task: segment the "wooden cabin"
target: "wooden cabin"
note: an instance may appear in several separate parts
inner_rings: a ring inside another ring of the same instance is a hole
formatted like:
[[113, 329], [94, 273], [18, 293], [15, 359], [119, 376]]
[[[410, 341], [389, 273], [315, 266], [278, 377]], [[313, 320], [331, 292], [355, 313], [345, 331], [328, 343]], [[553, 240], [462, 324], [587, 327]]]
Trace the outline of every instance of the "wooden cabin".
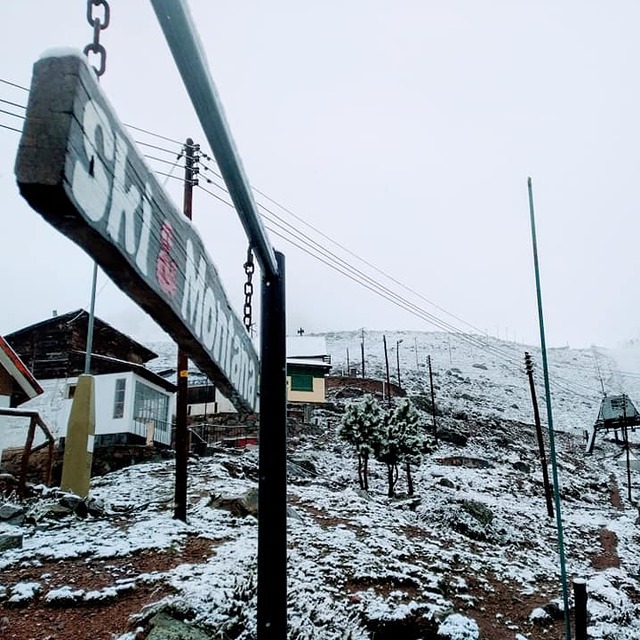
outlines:
[[[95, 321], [90, 366], [90, 373], [95, 376], [96, 445], [156, 443], [165, 446], [171, 445], [172, 398], [175, 386], [143, 365], [157, 357], [155, 353], [96, 317]], [[6, 340], [41, 384], [45, 394], [35, 402], [58, 440], [66, 436], [67, 424], [78, 376], [84, 372], [89, 314], [81, 309], [62, 315], [57, 315], [7, 335]]]

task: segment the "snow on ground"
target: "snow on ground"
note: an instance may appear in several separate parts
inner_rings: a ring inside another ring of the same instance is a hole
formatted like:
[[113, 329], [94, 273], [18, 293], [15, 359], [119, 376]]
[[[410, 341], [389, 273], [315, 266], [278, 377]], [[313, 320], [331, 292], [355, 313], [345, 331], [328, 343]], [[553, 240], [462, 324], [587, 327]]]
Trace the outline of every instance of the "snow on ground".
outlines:
[[[427, 354], [432, 357], [441, 427], [469, 437], [465, 447], [444, 442], [414, 471], [417, 499], [386, 497], [385, 468], [372, 461], [370, 493], [358, 490], [354, 453], [334, 436], [340, 413], [322, 412], [320, 427], [297, 436], [291, 443], [290, 460], [311, 462], [315, 474], [296, 467], [289, 474], [288, 564], [290, 637], [303, 639], [446, 638], [458, 640], [511, 639], [550, 637], [549, 603], [562, 603], [555, 520], [547, 517], [528, 386], [522, 363], [524, 346], [483, 338], [489, 349], [446, 334], [389, 332], [386, 341], [395, 349], [399, 339], [401, 384], [414, 394], [428, 393]], [[212, 630], [227, 629], [230, 638], [254, 638], [257, 520], [252, 516], [239, 517], [212, 505], [212, 495], [240, 496], [257, 486], [257, 451], [249, 449], [240, 453], [222, 451], [190, 462], [188, 525], [172, 519], [173, 465], [170, 461], [135, 466], [92, 480], [91, 497], [105, 506], [107, 517], [69, 518], [52, 526], [24, 525], [24, 547], [0, 554], [0, 571], [18, 564], [69, 558], [103, 558], [132, 556], [144, 549], [170, 549], [192, 535], [217, 541], [213, 553], [198, 564], [185, 564], [138, 579], [168, 581], [176, 591], [157, 605], [188, 614], [193, 624]], [[586, 579], [589, 594], [590, 638], [629, 640], [640, 637], [640, 553], [636, 507], [626, 499], [626, 472], [617, 464], [621, 450], [604, 436], [598, 439], [593, 457], [584, 457], [582, 431], [590, 426], [599, 410], [600, 386], [593, 350], [560, 349], [549, 352], [568, 577]], [[346, 350], [359, 355], [360, 332], [326, 335], [335, 368], [346, 367]], [[0, 572], [0, 597], [28, 598], [41, 590], [44, 598], [71, 598], [81, 584], [47, 594], [44, 582], [3, 589]], [[366, 375], [380, 377], [385, 369], [381, 334], [366, 334]], [[612, 352], [597, 351], [598, 364], [610, 383], [618, 368]], [[482, 458], [489, 466], [479, 469], [444, 464], [448, 457]], [[604, 539], [613, 540], [613, 557], [604, 557]], [[537, 380], [541, 379], [538, 349], [529, 347], [537, 367]], [[537, 385], [542, 416], [546, 419], [543, 388]], [[632, 495], [640, 493], [640, 480], [632, 477]], [[401, 473], [399, 492], [406, 491]], [[618, 490], [622, 503], [611, 500]], [[389, 365], [397, 363], [394, 350]]]

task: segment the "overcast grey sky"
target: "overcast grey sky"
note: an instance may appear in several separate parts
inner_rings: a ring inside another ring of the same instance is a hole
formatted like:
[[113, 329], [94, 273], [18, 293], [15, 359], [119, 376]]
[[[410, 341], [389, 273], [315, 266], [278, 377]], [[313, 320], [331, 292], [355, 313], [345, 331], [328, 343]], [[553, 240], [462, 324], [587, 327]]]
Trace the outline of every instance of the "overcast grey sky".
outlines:
[[[487, 333], [537, 344], [537, 315], [530, 240], [526, 179], [533, 177], [548, 343], [559, 346], [613, 345], [624, 339], [640, 337], [640, 316], [637, 181], [640, 141], [638, 84], [640, 5], [636, 0], [439, 1], [419, 0], [232, 1], [191, 0], [190, 4], [238, 148], [251, 183], [338, 242], [460, 319], [454, 319], [362, 265], [358, 267], [435, 315], [465, 331], [470, 324]], [[27, 207], [17, 192], [13, 169], [19, 134], [0, 127], [0, 309], [0, 334], [89, 303], [92, 260]], [[148, 1], [111, 1], [111, 25], [101, 36], [109, 57], [101, 84], [122, 121], [177, 140], [190, 136], [207, 145]], [[273, 244], [287, 255], [288, 325], [291, 332], [301, 325], [309, 332], [348, 329], [431, 329], [435, 327], [384, 300], [272, 235]], [[28, 87], [33, 63], [48, 47], [83, 47], [92, 39], [83, 0], [0, 2], [0, 78]], [[198, 188], [194, 197], [194, 217], [232, 303], [240, 310], [246, 242], [235, 213]], [[150, 319], [100, 274], [97, 315], [144, 341], [162, 335]], [[26, 104], [27, 93], [0, 83], [0, 99]], [[177, 145], [132, 131], [133, 138], [157, 144], [175, 154]], [[166, 186], [179, 204], [181, 183], [169, 178]], [[19, 119], [0, 113], [0, 125], [21, 127]], [[145, 147], [145, 152], [171, 161], [174, 155]], [[150, 159], [152, 168], [167, 173], [171, 166]], [[0, 109], [23, 112], [2, 102]]]

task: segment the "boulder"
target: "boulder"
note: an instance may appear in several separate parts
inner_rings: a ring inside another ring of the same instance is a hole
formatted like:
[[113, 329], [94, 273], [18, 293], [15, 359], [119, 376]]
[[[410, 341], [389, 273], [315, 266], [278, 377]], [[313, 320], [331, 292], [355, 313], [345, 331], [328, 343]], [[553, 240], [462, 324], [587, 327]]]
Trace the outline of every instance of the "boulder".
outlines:
[[229, 511], [235, 516], [244, 517], [248, 515], [257, 516], [258, 512], [258, 489], [250, 489], [241, 496], [230, 496], [216, 495], [212, 496], [209, 505], [213, 508], [221, 509]]
[[184, 621], [178, 620], [170, 616], [163, 612], [160, 612], [150, 619], [151, 632], [146, 636], [147, 640], [211, 640], [214, 636], [195, 626]]
[[17, 549], [22, 548], [23, 540], [23, 535], [21, 531], [15, 527], [6, 525], [0, 525], [0, 553], [10, 549]]
[[4, 503], [0, 508], [0, 521], [15, 523], [20, 523], [24, 516], [25, 511], [23, 507], [9, 503]]

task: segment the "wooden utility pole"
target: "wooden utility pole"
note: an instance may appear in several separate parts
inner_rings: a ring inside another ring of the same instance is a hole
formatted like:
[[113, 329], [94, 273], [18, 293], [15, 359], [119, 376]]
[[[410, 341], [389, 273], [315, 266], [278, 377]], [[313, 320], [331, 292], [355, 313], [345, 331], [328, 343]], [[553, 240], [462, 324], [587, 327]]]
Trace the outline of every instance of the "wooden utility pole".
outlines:
[[533, 379], [533, 364], [529, 353], [525, 351], [525, 363], [526, 371], [529, 381], [530, 389], [532, 400], [537, 439], [542, 467], [543, 479], [547, 509], [550, 518], [554, 518], [554, 512], [551, 485], [550, 487], [544, 443], [535, 387]]
[[[178, 348], [177, 363], [176, 425], [175, 434], [175, 481], [174, 504], [174, 518], [187, 522], [187, 496], [189, 441], [189, 436], [187, 423], [188, 407], [188, 358], [186, 352]], [[193, 178], [194, 152], [194, 143], [191, 138], [187, 138], [185, 146], [185, 163], [183, 205], [183, 213], [188, 219], [192, 219]]]
[[398, 387], [402, 388], [401, 387], [400, 369], [399, 350], [399, 345], [404, 341], [401, 339], [396, 341], [396, 357], [397, 371]]
[[625, 445], [627, 480], [627, 490], [629, 502], [632, 502], [631, 477], [630, 464], [630, 452], [627, 423], [626, 402], [627, 398], [626, 394], [623, 394], [623, 434]]
[[438, 442], [437, 431], [436, 412], [433, 379], [431, 360], [430, 354], [427, 358], [427, 361], [429, 373], [431, 396], [431, 402], [433, 422], [433, 429], [434, 443], [437, 447]]
[[387, 348], [386, 335], [383, 335], [383, 339], [385, 359], [386, 373], [387, 395], [387, 403], [390, 407], [391, 403], [390, 380], [389, 366], [388, 353]]

